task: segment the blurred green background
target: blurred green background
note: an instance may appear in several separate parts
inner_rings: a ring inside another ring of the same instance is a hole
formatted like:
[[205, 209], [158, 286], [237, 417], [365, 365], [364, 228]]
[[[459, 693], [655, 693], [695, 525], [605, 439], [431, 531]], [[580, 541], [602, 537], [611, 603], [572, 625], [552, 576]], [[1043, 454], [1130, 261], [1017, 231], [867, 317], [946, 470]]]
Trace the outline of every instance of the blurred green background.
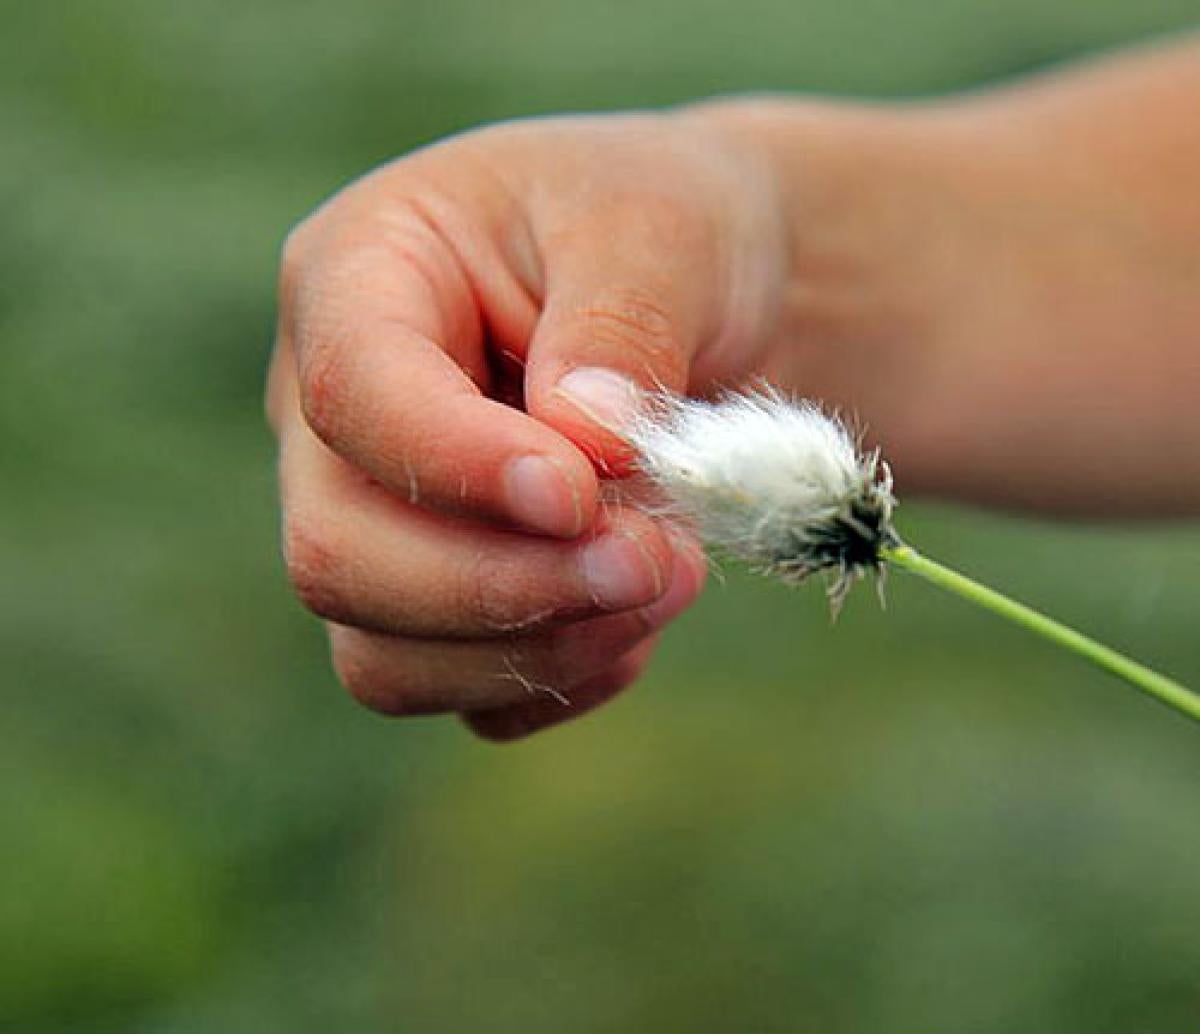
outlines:
[[[359, 710], [334, 683], [319, 627], [292, 601], [277, 560], [272, 444], [260, 421], [260, 384], [271, 333], [275, 257], [285, 230], [348, 178], [409, 147], [480, 121], [550, 110], [652, 105], [725, 90], [772, 88], [893, 95], [973, 84], [1188, 23], [1195, 0], [931, 0], [551, 3], [546, 0], [410, 0], [6, 3], [0, 16], [0, 1029], [27, 1032], [629, 1031], [1018, 1032], [1195, 1031], [1200, 1025], [1200, 733], [1183, 720], [985, 616], [896, 578], [887, 615], [863, 592], [831, 630], [816, 586], [797, 593], [732, 576], [676, 627], [644, 685], [595, 717], [511, 749], [480, 744], [447, 719], [394, 723]], [[1074, 528], [906, 506], [902, 526], [934, 552], [1199, 684], [1200, 535], [1183, 530]]]

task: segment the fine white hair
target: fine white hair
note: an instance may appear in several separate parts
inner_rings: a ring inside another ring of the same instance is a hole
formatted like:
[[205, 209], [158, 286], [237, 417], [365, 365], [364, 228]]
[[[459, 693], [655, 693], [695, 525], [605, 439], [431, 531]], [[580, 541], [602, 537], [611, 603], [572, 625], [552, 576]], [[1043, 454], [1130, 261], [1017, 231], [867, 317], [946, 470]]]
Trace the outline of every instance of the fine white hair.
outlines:
[[893, 542], [891, 476], [877, 452], [863, 453], [843, 423], [812, 402], [789, 399], [770, 388], [748, 394], [730, 393], [712, 403], [663, 395], [652, 397], [625, 433], [637, 452], [640, 469], [662, 497], [666, 512], [688, 524], [709, 545], [764, 572], [797, 581], [823, 569], [837, 572], [830, 594], [836, 607], [857, 577], [879, 569], [878, 549]]

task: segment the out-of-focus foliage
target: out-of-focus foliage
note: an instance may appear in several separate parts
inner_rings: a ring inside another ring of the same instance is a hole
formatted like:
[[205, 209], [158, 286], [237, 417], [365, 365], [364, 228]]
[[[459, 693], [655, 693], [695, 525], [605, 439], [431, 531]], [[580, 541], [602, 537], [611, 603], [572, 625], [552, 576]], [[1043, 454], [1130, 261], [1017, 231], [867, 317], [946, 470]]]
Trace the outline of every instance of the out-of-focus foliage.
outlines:
[[[276, 560], [271, 444], [258, 415], [278, 243], [288, 226], [349, 177], [404, 149], [480, 121], [550, 110], [648, 105], [744, 87], [899, 95], [968, 85], [1174, 26], [1195, 15], [1192, 0], [933, 0], [551, 3], [546, 0], [161, 3], [151, 0], [9, 3], [0, 7], [0, 726], [0, 1028], [22, 1032], [635, 1031], [1192, 1031], [1200, 1018], [1200, 740], [1195, 727], [1019, 634], [897, 578], [886, 616], [863, 593], [831, 630], [816, 589], [794, 593], [734, 576], [677, 627], [643, 687], [596, 717], [511, 750], [482, 746], [446, 720], [395, 724], [359, 711], [334, 685], [318, 628], [290, 599]], [[1076, 529], [905, 507], [904, 526], [931, 550], [1199, 683], [1200, 542], [1190, 533]]]

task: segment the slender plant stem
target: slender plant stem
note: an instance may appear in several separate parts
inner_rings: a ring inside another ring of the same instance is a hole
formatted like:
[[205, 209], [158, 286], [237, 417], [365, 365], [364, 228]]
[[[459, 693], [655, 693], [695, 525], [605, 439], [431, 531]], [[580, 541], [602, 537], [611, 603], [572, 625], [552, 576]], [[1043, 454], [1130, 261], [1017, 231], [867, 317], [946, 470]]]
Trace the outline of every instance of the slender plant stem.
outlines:
[[1059, 645], [1097, 665], [1194, 720], [1200, 721], [1200, 697], [1178, 683], [1067, 626], [1047, 616], [924, 556], [906, 544], [882, 549], [881, 558], [893, 566], [914, 574], [950, 593], [976, 604]]

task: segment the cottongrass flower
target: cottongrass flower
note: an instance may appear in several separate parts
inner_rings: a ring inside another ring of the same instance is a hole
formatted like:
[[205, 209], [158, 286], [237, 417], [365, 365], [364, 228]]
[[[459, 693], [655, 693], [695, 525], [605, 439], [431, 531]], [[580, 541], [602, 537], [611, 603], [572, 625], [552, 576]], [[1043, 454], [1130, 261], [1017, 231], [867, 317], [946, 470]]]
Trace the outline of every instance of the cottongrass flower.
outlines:
[[625, 431], [641, 471], [654, 490], [663, 512], [691, 527], [707, 545], [764, 573], [793, 583], [827, 572], [831, 607], [835, 616], [854, 582], [871, 573], [880, 587], [888, 567], [900, 568], [1038, 634], [1088, 660], [1192, 718], [1200, 721], [1200, 699], [1180, 684], [1054, 620], [920, 554], [900, 539], [891, 521], [896, 504], [891, 473], [878, 451], [864, 451], [842, 422], [811, 402], [791, 400], [769, 387], [750, 393], [730, 393], [711, 403], [661, 394], [650, 397]]
[[797, 583], [820, 571], [835, 572], [828, 595], [836, 612], [854, 582], [868, 572], [881, 573], [880, 549], [900, 543], [892, 527], [893, 498], [891, 473], [877, 452], [863, 453], [842, 422], [826, 415], [812, 402], [791, 402], [766, 388], [754, 394], [729, 394], [718, 404], [661, 396], [652, 398], [627, 433], [638, 454], [641, 469], [663, 496], [669, 513], [691, 526], [707, 544], [763, 573]]

